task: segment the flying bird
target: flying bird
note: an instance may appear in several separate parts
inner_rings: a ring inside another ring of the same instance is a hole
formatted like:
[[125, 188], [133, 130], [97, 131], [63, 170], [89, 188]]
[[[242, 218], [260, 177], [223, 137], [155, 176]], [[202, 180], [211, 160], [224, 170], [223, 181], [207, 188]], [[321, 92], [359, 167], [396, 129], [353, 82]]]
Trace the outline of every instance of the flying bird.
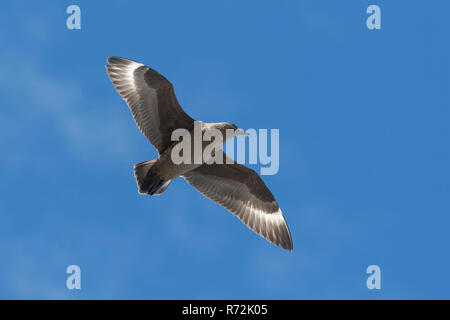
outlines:
[[[175, 164], [171, 156], [172, 150], [180, 142], [171, 140], [172, 132], [177, 129], [185, 129], [192, 133], [194, 129], [194, 119], [187, 115], [178, 103], [172, 84], [164, 77], [156, 71], [136, 61], [117, 57], [108, 57], [106, 69], [112, 83], [117, 91], [126, 102], [140, 131], [158, 151], [158, 158], [135, 164], [134, 171], [139, 193], [149, 195], [161, 195], [176, 177], [182, 177], [192, 186], [205, 196], [230, 211], [252, 230], [274, 244], [292, 252], [293, 247], [291, 235], [284, 217], [273, 195], [256, 172], [230, 159], [222, 152], [216, 156], [223, 158], [222, 163], [187, 163]], [[202, 134], [211, 130], [219, 130], [222, 134], [228, 129], [234, 129], [237, 136], [245, 133], [235, 125], [230, 123], [223, 122], [219, 123], [201, 123]], [[207, 146], [202, 144], [203, 149]]]

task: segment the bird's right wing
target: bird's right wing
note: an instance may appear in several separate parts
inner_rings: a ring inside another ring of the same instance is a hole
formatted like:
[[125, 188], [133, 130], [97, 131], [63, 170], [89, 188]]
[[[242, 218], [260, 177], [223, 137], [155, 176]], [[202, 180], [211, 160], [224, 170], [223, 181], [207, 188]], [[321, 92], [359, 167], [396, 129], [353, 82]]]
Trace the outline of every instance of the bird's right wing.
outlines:
[[278, 205], [270, 191], [256, 172], [242, 165], [236, 163], [228, 164], [224, 160], [224, 164], [204, 164], [197, 168], [187, 173], [183, 176], [187, 181], [191, 185], [208, 198], [219, 204], [227, 209], [235, 215], [245, 224], [255, 232], [259, 234], [277, 246], [280, 245], [285, 249], [291, 251], [293, 248], [291, 236], [289, 229], [282, 213]]
[[171, 139], [172, 131], [179, 128], [192, 129], [195, 121], [185, 113], [180, 106], [176, 98], [172, 84], [164, 77], [154, 70], [140, 63], [128, 59], [116, 57], [108, 57], [108, 63], [106, 66], [107, 72], [115, 88], [122, 97], [127, 103], [132, 113], [134, 120], [141, 131], [146, 137], [157, 149], [160, 154], [172, 143]]

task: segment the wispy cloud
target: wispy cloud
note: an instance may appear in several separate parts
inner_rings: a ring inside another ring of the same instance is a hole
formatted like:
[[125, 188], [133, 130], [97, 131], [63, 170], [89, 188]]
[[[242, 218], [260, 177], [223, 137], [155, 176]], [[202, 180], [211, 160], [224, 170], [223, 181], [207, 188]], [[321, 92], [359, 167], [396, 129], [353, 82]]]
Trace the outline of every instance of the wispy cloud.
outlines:
[[[2, 124], [0, 140], [28, 137], [33, 139], [40, 128], [44, 124], [55, 128], [65, 143], [62, 147], [82, 159], [102, 155], [101, 160], [106, 160], [109, 156], [119, 160], [125, 152], [132, 153], [137, 148], [130, 137], [136, 135], [137, 131], [131, 124], [130, 119], [123, 118], [123, 111], [126, 107], [119, 97], [115, 97], [114, 106], [108, 105], [108, 110], [103, 106], [93, 105], [83, 93], [82, 88], [71, 80], [62, 78], [43, 70], [39, 64], [37, 58], [32, 58], [18, 54], [19, 50], [11, 50], [0, 55], [0, 59], [7, 61], [0, 75], [0, 92], [7, 103], [2, 110]], [[27, 150], [19, 149], [26, 159]], [[16, 123], [19, 118], [22, 123]], [[6, 119], [15, 119], [10, 122]]]

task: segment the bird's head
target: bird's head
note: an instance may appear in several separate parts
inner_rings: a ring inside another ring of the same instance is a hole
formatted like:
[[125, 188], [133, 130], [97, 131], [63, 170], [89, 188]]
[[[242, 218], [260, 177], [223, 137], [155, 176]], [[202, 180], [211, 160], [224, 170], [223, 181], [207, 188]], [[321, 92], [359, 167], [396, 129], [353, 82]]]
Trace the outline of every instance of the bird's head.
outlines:
[[223, 122], [219, 123], [214, 123], [208, 124], [208, 126], [205, 130], [209, 130], [213, 129], [218, 130], [222, 133], [224, 140], [223, 138], [224, 141], [235, 136], [244, 135], [248, 135], [248, 133], [247, 133], [241, 129], [240, 129], [235, 125], [231, 123]]

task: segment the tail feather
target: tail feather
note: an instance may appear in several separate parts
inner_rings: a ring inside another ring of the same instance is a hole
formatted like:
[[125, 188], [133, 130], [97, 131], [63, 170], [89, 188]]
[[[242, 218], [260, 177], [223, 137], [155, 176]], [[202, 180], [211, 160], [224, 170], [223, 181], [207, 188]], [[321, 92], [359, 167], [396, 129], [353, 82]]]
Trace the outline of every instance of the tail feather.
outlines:
[[149, 160], [144, 162], [138, 163], [134, 165], [134, 172], [138, 188], [139, 195], [140, 194], [146, 194], [148, 193], [144, 193], [143, 189], [145, 178], [153, 165], [157, 161], [155, 160]]
[[172, 181], [173, 180], [168, 180], [166, 181], [162, 180], [163, 183], [156, 189], [154, 193], [151, 194], [154, 195], [159, 195], [163, 193], [165, 191]]
[[155, 164], [156, 160], [151, 160], [143, 162], [134, 165], [134, 172], [138, 188], [139, 194], [154, 195], [159, 195], [163, 193], [170, 184], [172, 180], [164, 180], [157, 174], [151, 171], [152, 166]]

